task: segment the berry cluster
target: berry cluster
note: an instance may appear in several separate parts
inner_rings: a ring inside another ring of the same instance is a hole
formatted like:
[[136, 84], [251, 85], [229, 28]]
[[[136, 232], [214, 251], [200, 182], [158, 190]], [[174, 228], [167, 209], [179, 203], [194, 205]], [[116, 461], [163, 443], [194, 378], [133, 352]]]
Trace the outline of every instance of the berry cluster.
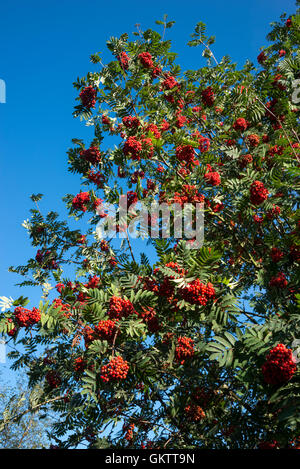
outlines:
[[121, 297], [113, 296], [110, 300], [109, 306], [108, 315], [111, 319], [119, 319], [122, 317], [126, 318], [130, 315], [135, 313], [134, 307], [130, 301], [122, 298]]
[[203, 409], [199, 405], [195, 404], [190, 404], [192, 405], [187, 405], [184, 410], [188, 419], [194, 422], [198, 422], [205, 418], [205, 413]]
[[109, 246], [107, 242], [105, 240], [101, 240], [100, 243], [100, 248], [102, 252], [107, 252], [109, 250]]
[[128, 208], [135, 205], [138, 201], [138, 196], [136, 192], [132, 191], [128, 191], [127, 194], [127, 208]]
[[267, 199], [269, 193], [262, 182], [261, 182], [257, 180], [251, 184], [250, 189], [250, 200], [253, 205], [260, 205], [263, 201]]
[[74, 364], [74, 369], [76, 373], [81, 373], [85, 370], [86, 366], [87, 365], [85, 360], [81, 357], [79, 357], [75, 359]]
[[90, 170], [89, 170], [87, 174], [87, 176], [88, 180], [92, 182], [98, 186], [99, 188], [103, 186], [105, 179], [104, 175], [98, 171]]
[[156, 311], [151, 307], [146, 308], [142, 306], [142, 311], [140, 314], [140, 316], [147, 325], [148, 328], [151, 333], [154, 333], [161, 329], [158, 319], [156, 315]]
[[122, 430], [126, 432], [125, 437], [125, 439], [129, 442], [131, 442], [133, 439], [133, 431], [135, 427], [135, 425], [134, 424], [130, 424], [128, 425], [124, 425]]
[[176, 79], [173, 76], [169, 76], [162, 82], [161, 87], [162, 89], [166, 90], [170, 90], [179, 85]]
[[90, 148], [83, 150], [80, 152], [80, 156], [84, 159], [89, 162], [93, 165], [97, 165], [101, 160], [101, 154], [99, 150], [96, 146], [91, 146]]
[[275, 440], [271, 441], [263, 441], [258, 444], [258, 449], [266, 450], [267, 449], [278, 449], [279, 447], [279, 443]]
[[262, 66], [264, 64], [267, 58], [267, 57], [264, 51], [262, 51], [257, 57], [258, 64], [259, 62]]
[[288, 282], [284, 273], [280, 272], [277, 275], [277, 276], [272, 277], [269, 283], [269, 286], [279, 288], [285, 288], [288, 284]]
[[83, 330], [83, 335], [86, 349], [89, 345], [92, 341], [97, 339], [96, 335], [95, 337], [95, 332], [93, 328], [87, 325], [88, 326], [85, 326]]
[[147, 52], [143, 52], [139, 54], [138, 53], [138, 57], [142, 65], [146, 68], [153, 68], [154, 65], [153, 62], [151, 54]]
[[139, 119], [135, 116], [127, 116], [123, 117], [122, 121], [125, 127], [129, 129], [136, 128], [140, 126], [141, 125]]
[[220, 185], [221, 181], [221, 178], [218, 172], [215, 172], [211, 171], [207, 173], [204, 176], [207, 183], [213, 186], [217, 186]]
[[192, 339], [185, 336], [184, 336], [177, 338], [177, 345], [175, 351], [175, 355], [177, 360], [182, 364], [184, 364], [185, 360], [192, 357], [193, 356], [195, 352], [194, 347], [194, 342]]
[[180, 204], [182, 206], [186, 203], [200, 203], [204, 202], [204, 196], [200, 194], [197, 187], [193, 185], [188, 185], [186, 184], [182, 186], [182, 192], [176, 192], [174, 193], [173, 202], [176, 203]]
[[151, 133], [156, 139], [160, 139], [161, 135], [161, 134], [158, 128], [155, 124], [152, 123], [148, 125], [146, 129], [148, 132], [152, 132]]
[[123, 150], [124, 154], [134, 160], [140, 160], [141, 156], [142, 148], [142, 144], [141, 142], [137, 140], [135, 136], [129, 136], [125, 143], [123, 147]]
[[41, 315], [40, 310], [34, 307], [32, 310], [26, 309], [20, 306], [15, 308], [14, 313], [16, 322], [19, 327], [23, 327], [27, 328], [39, 322], [41, 318]]
[[267, 211], [266, 213], [266, 217], [270, 220], [271, 220], [275, 217], [279, 215], [281, 211], [280, 207], [279, 207], [274, 204], [273, 205], [272, 209]]
[[89, 192], [81, 192], [75, 196], [72, 201], [72, 205], [75, 210], [80, 210], [84, 212], [87, 210], [87, 205], [90, 201], [90, 197]]
[[200, 135], [198, 139], [199, 145], [199, 147], [198, 147], [201, 153], [203, 153], [209, 151], [210, 147], [210, 139], [201, 135]]
[[129, 367], [128, 362], [121, 357], [122, 356], [118, 356], [111, 359], [108, 364], [101, 367], [101, 374], [100, 376], [103, 381], [107, 383], [111, 381], [126, 379], [128, 373]]
[[129, 57], [125, 51], [124, 51], [120, 53], [117, 58], [121, 66], [124, 70], [126, 70], [128, 69], [129, 61]]
[[251, 134], [247, 136], [247, 140], [248, 144], [252, 147], [254, 147], [258, 146], [258, 145], [260, 141], [260, 139], [258, 135], [254, 134]]
[[240, 167], [243, 168], [244, 168], [253, 162], [253, 158], [251, 154], [245, 154], [240, 156], [238, 162]]
[[213, 106], [213, 105], [215, 98], [214, 93], [211, 86], [209, 86], [201, 92], [202, 100], [205, 105], [209, 107]]
[[94, 338], [99, 338], [103, 340], [108, 340], [106, 341], [111, 342], [114, 338], [117, 332], [116, 322], [112, 320], [101, 320], [95, 327], [95, 331], [96, 337]]
[[234, 130], [243, 132], [244, 131], [248, 128], [248, 122], [243, 118], [239, 118], [234, 122], [233, 126]]
[[291, 379], [294, 374], [296, 370], [296, 363], [291, 350], [286, 348], [286, 346], [282, 344], [278, 344], [277, 346], [270, 350], [269, 354], [267, 355], [265, 363], [262, 366], [262, 371], [265, 382], [272, 385], [281, 385], [287, 382]]
[[280, 261], [284, 256], [284, 253], [279, 249], [275, 247], [272, 247], [271, 251], [270, 256], [273, 262], [276, 263]]
[[182, 146], [178, 146], [176, 149], [176, 156], [179, 161], [184, 162], [188, 164], [194, 163], [195, 156], [195, 152], [194, 148], [190, 145], [186, 145]]
[[35, 258], [38, 263], [45, 269], [57, 269], [58, 267], [58, 265], [55, 259], [53, 259], [53, 255], [50, 250], [42, 251], [43, 250], [38, 250]]
[[61, 379], [59, 375], [56, 371], [52, 370], [49, 370], [51, 371], [48, 371], [45, 377], [49, 386], [53, 389], [58, 388], [61, 384]]
[[215, 297], [215, 291], [212, 284], [209, 281], [206, 285], [199, 280], [201, 279], [196, 279], [187, 286], [179, 290], [180, 295], [183, 299], [191, 304], [195, 304], [205, 306], [209, 300]]
[[83, 106], [88, 109], [93, 108], [95, 107], [96, 101], [96, 97], [97, 91], [91, 86], [87, 86], [89, 87], [85, 87], [80, 93], [79, 96], [81, 100]]
[[70, 317], [71, 315], [71, 308], [70, 304], [64, 303], [63, 302], [61, 299], [57, 298], [53, 300], [52, 306], [55, 308], [59, 308], [60, 312], [62, 312], [65, 317]]
[[[170, 281], [176, 277], [172, 275], [168, 275], [168, 276], [164, 278], [157, 291], [159, 295], [159, 296], [163, 296], [169, 298], [174, 294], [174, 286], [173, 282]], [[173, 262], [169, 262], [164, 266], [173, 270], [179, 274], [179, 275], [184, 276], [186, 273], [185, 269], [184, 269], [177, 263]], [[160, 269], [156, 269], [155, 268], [154, 273], [158, 273]], [[151, 291], [156, 291], [156, 290], [155, 286], [153, 290]]]
[[100, 278], [95, 275], [93, 277], [91, 276], [89, 277], [89, 281], [85, 285], [86, 288], [95, 289], [93, 288], [98, 288], [100, 284], [101, 283]]

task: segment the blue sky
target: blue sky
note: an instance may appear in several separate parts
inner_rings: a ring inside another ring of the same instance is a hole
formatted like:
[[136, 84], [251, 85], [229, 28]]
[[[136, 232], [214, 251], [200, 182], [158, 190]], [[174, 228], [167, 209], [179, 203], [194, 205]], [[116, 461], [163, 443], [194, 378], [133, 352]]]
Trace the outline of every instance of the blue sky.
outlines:
[[78, 193], [80, 188], [80, 179], [67, 172], [66, 152], [71, 145], [71, 138], [84, 138], [88, 143], [92, 136], [92, 130], [73, 118], [72, 113], [77, 93], [72, 84], [77, 78], [98, 69], [88, 61], [91, 54], [100, 51], [108, 62], [111, 58], [105, 47], [106, 40], [110, 37], [135, 30], [135, 24], [139, 23], [144, 30], [155, 26], [154, 21], [167, 14], [170, 21], [175, 19], [176, 23], [166, 36], [173, 41], [173, 50], [179, 53], [178, 61], [183, 68], [197, 68], [204, 63], [199, 50], [185, 47], [197, 21], [204, 21], [207, 25], [208, 34], [217, 36], [214, 51], [217, 58], [228, 55], [241, 66], [247, 58], [255, 62], [260, 46], [267, 45], [266, 35], [270, 29], [269, 22], [278, 19], [283, 10], [290, 14], [295, 11], [295, 2], [290, 0], [253, 0], [246, 2], [235, 0], [209, 2], [200, 0], [186, 2], [174, 0], [143, 2], [139, 0], [106, 2], [98, 0], [73, 0], [17, 1], [13, 0], [1, 5], [0, 24], [0, 79], [5, 81], [7, 89], [6, 104], [0, 104], [0, 139], [1, 143], [0, 178], [0, 198], [2, 205], [2, 218], [0, 240], [0, 295], [16, 297], [21, 294], [33, 296], [32, 307], [39, 297], [39, 292], [21, 291], [13, 285], [22, 279], [7, 272], [8, 266], [23, 264], [30, 257], [34, 256], [36, 250], [31, 247], [25, 231], [21, 224], [29, 215], [30, 202], [28, 197], [33, 193], [42, 193], [46, 196], [40, 208], [66, 213], [61, 198], [67, 193]]

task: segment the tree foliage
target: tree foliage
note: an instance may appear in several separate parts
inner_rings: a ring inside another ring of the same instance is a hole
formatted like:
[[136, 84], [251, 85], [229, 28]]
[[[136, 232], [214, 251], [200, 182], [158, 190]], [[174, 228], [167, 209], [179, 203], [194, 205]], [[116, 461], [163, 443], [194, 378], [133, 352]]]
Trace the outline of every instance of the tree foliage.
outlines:
[[[99, 53], [90, 56], [95, 69], [74, 83], [79, 98], [73, 113], [91, 127], [90, 143], [76, 138], [68, 154], [68, 170], [81, 176], [82, 190], [77, 194], [67, 194], [64, 199], [70, 214], [76, 220], [90, 216], [86, 231], [73, 230], [53, 211], [44, 216], [38, 206], [41, 194], [31, 196], [35, 206], [25, 226], [38, 253], [26, 265], [10, 269], [27, 277], [21, 285], [40, 285], [43, 289], [43, 298], [37, 308], [26, 309], [27, 299], [20, 297], [0, 321], [1, 331], [25, 351], [12, 353], [15, 369], [25, 366], [32, 386], [43, 386], [39, 402], [48, 402], [61, 418], [52, 426], [57, 446], [71, 448], [83, 443], [95, 448], [227, 448], [296, 448], [300, 424], [299, 373], [293, 348], [300, 334], [299, 313], [299, 163], [300, 151], [297, 82], [299, 74], [300, 15], [299, 11], [289, 18], [284, 15], [274, 24], [268, 38], [270, 45], [259, 52], [257, 66], [248, 60], [240, 71], [227, 55], [218, 62], [213, 52], [214, 37], [207, 36], [206, 25], [198, 23], [187, 46], [202, 49], [204, 65], [196, 70], [182, 70], [165, 34], [174, 22], [158, 21], [157, 26], [162, 32], [138, 29], [131, 39], [127, 34], [107, 40], [111, 61], [105, 65]], [[193, 250], [193, 240], [174, 237], [149, 239], [158, 259], [153, 263], [150, 248], [140, 255], [125, 229], [139, 215], [138, 200], [149, 208], [154, 201], [167, 204], [204, 203], [204, 245]], [[122, 194], [133, 208], [116, 222], [117, 232], [124, 235], [119, 246], [112, 240], [100, 239], [95, 229], [98, 221], [112, 222], [103, 202], [117, 205]], [[57, 297], [51, 300], [51, 290], [56, 285]]]

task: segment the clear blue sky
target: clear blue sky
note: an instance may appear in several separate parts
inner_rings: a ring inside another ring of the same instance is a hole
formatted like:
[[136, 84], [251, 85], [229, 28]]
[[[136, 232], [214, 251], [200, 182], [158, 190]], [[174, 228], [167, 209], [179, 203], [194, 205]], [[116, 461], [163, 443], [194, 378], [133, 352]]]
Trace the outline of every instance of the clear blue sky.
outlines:
[[[0, 261], [0, 295], [16, 297], [22, 293], [29, 295], [29, 289], [22, 292], [13, 285], [22, 279], [7, 272], [8, 266], [22, 264], [36, 253], [29, 245], [25, 229], [20, 224], [29, 216], [28, 211], [30, 207], [29, 194], [41, 192], [45, 194], [45, 200], [40, 206], [46, 210], [52, 209], [65, 213], [61, 198], [66, 193], [78, 193], [80, 188], [80, 179], [67, 172], [66, 153], [74, 137], [83, 138], [88, 142], [93, 132], [71, 116], [77, 93], [72, 85], [76, 78], [96, 69], [89, 61], [90, 54], [98, 51], [105, 52], [104, 57], [111, 60], [105, 47], [106, 40], [110, 37], [133, 31], [136, 23], [140, 23], [142, 30], [155, 27], [154, 21], [168, 14], [169, 20], [175, 20], [176, 24], [168, 33], [168, 38], [173, 39], [173, 50], [179, 53], [179, 62], [184, 68], [199, 67], [202, 61], [200, 50], [187, 48], [186, 44], [197, 21], [204, 21], [208, 26], [208, 33], [216, 36], [215, 53], [217, 58], [228, 55], [241, 66], [247, 58], [255, 61], [260, 46], [267, 45], [265, 37], [269, 30], [269, 22], [278, 19], [283, 10], [290, 14], [295, 11], [294, 0], [253, 0], [244, 3], [239, 0], [213, 1], [192, 0], [188, 2], [173, 0], [144, 2], [135, 0], [128, 2], [117, 0], [110, 2], [98, 0], [70, 0], [20, 1], [11, 0], [1, 5], [0, 29], [0, 79], [5, 80], [7, 88], [7, 103], [0, 105], [1, 176], [0, 195], [2, 210]], [[36, 292], [33, 299], [37, 301], [40, 292]]]

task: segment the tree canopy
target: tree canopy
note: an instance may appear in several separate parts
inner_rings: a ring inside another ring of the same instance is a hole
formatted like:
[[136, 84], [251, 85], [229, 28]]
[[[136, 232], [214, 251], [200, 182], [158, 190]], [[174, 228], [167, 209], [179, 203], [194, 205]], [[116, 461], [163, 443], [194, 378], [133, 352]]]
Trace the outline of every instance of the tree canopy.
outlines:
[[[166, 34], [174, 21], [157, 21], [157, 30], [137, 30], [131, 38], [126, 33], [106, 41], [112, 60], [105, 64], [98, 53], [92, 55], [93, 71], [73, 83], [79, 94], [73, 115], [90, 126], [90, 142], [74, 139], [68, 153], [68, 169], [82, 178], [78, 194], [66, 194], [64, 199], [70, 216], [87, 228], [74, 230], [53, 211], [44, 215], [39, 208], [40, 193], [30, 197], [35, 205], [25, 226], [37, 251], [26, 265], [10, 268], [26, 278], [20, 286], [35, 285], [43, 288], [41, 303], [28, 310], [28, 299], [21, 295], [1, 316], [0, 329], [18, 348], [10, 353], [15, 369], [26, 368], [31, 386], [40, 385], [39, 406], [59, 413], [60, 417], [53, 426], [53, 447], [75, 448], [82, 444], [95, 448], [299, 448], [300, 409], [297, 346], [300, 335], [299, 306], [299, 262], [300, 258], [299, 179], [300, 10], [274, 23], [268, 37], [270, 45], [259, 52], [256, 65], [248, 61], [240, 70], [227, 55], [218, 61], [213, 52], [214, 37], [207, 35], [205, 24], [198, 22], [187, 46], [201, 49], [204, 65], [194, 70], [182, 70]], [[151, 212], [154, 202], [170, 209], [170, 236], [151, 237], [151, 228], [162, 226], [161, 217], [150, 217], [146, 226], [135, 225], [136, 235], [145, 239], [145, 252], [141, 254], [127, 228], [140, 216], [140, 202]], [[204, 206], [204, 242], [198, 246], [194, 238], [176, 236], [174, 206], [184, 209], [186, 204], [192, 207], [192, 223], [195, 227], [197, 206]], [[107, 209], [108, 205], [118, 207], [121, 199], [128, 211], [115, 219]], [[113, 226], [120, 240], [104, 236], [105, 225]]]

